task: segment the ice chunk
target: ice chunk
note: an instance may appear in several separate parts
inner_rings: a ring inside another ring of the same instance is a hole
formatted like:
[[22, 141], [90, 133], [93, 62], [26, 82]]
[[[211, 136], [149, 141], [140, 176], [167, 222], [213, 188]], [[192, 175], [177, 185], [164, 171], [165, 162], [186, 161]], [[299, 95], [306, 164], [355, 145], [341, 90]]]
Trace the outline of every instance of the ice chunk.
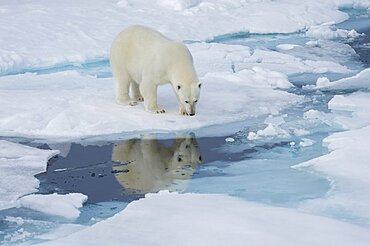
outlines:
[[317, 79], [316, 86], [319, 87], [325, 87], [329, 85], [330, 84], [330, 80], [328, 78], [324, 77], [321, 77]]
[[[148, 195], [143, 199], [130, 203], [125, 210], [106, 220], [98, 223], [86, 229], [60, 239], [42, 244], [55, 246], [60, 245], [84, 244], [89, 245], [119, 245], [123, 242], [128, 245], [191, 245], [243, 245], [247, 242], [253, 245], [329, 245], [334, 243], [339, 246], [345, 245], [362, 246], [368, 245], [370, 238], [369, 230], [356, 226], [335, 220], [298, 212], [293, 209], [274, 207], [248, 202], [222, 195], [181, 194], [162, 192], [158, 194]], [[184, 232], [192, 236], [184, 236]]]
[[278, 45], [275, 47], [281, 50], [290, 50], [296, 48], [294, 47], [299, 47], [299, 45], [291, 44], [282, 44]]
[[81, 208], [83, 204], [87, 201], [87, 196], [80, 193], [71, 193], [63, 195], [58, 194], [54, 193], [55, 194], [50, 194], [46, 195], [42, 194], [33, 194], [22, 197], [17, 201], [17, 207], [24, 207], [51, 215], [54, 215], [64, 217], [68, 219], [75, 219], [79, 217], [80, 213], [79, 208]]
[[302, 138], [302, 139], [299, 144], [301, 147], [307, 147], [312, 145], [316, 142], [315, 141], [307, 138]]
[[341, 125], [345, 129], [355, 129], [366, 126], [370, 124], [370, 93], [364, 92], [357, 92], [352, 94], [346, 95], [338, 95], [334, 96], [332, 100], [329, 101], [328, 106], [333, 112], [335, 122]]
[[271, 138], [272, 137], [286, 138], [287, 137], [291, 135], [286, 131], [277, 125], [274, 125], [270, 123], [266, 128], [262, 130], [258, 130], [257, 132], [249, 132], [248, 137], [246, 137], [250, 140], [256, 140], [267, 137]]
[[312, 26], [307, 30], [306, 34], [308, 37], [320, 39], [330, 39], [347, 38], [352, 38], [352, 39], [360, 36], [361, 35], [354, 30], [353, 29], [349, 31], [348, 30], [340, 29], [336, 28], [333, 24], [335, 23], [330, 22], [329, 23], [325, 23], [320, 25]]
[[227, 142], [233, 142], [236, 140], [234, 138], [230, 137], [229, 137], [224, 140]]
[[329, 154], [323, 156], [295, 166], [297, 168], [312, 167], [321, 173], [326, 174], [333, 183], [333, 188], [325, 197], [308, 201], [302, 204], [302, 209], [328, 215], [344, 218], [350, 218], [354, 221], [361, 224], [370, 224], [370, 213], [368, 207], [370, 203], [370, 183], [368, 175], [370, 172], [370, 166], [368, 161], [370, 158], [369, 146], [370, 130], [370, 125], [362, 128], [334, 134], [328, 137], [324, 140], [331, 151]]
[[336, 90], [355, 89], [370, 88], [370, 68], [368, 68], [363, 70], [357, 74], [351, 77], [345, 78], [335, 81], [329, 83], [325, 80], [324, 84], [319, 81], [317, 82], [315, 89], [328, 90]]
[[0, 210], [12, 207], [16, 205], [16, 201], [19, 197], [35, 191], [39, 184], [39, 181], [33, 176], [46, 170], [47, 160], [59, 153], [55, 150], [43, 150], [22, 145], [2, 140], [0, 140]]
[[303, 59], [289, 54], [285, 54], [280, 52], [256, 49], [250, 57], [245, 59], [245, 63], [250, 63], [254, 66], [259, 66], [271, 70], [281, 72], [288, 75], [300, 73], [314, 73], [318, 74], [330, 72], [333, 73], [349, 73], [353, 71], [344, 66], [336, 62], [327, 60], [323, 60]]

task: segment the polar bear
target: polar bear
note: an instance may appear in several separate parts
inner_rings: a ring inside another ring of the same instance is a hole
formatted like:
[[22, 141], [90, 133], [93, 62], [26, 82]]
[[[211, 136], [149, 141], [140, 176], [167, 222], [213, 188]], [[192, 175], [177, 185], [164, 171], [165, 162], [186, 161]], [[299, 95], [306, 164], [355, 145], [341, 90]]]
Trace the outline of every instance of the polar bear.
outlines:
[[[180, 42], [170, 40], [158, 32], [147, 27], [141, 26], [131, 26], [119, 33], [112, 44], [110, 55], [110, 60], [115, 83], [116, 103], [127, 105], [136, 105], [138, 101], [144, 101], [145, 110], [150, 112], [159, 113], [165, 113], [164, 109], [158, 107], [157, 102], [157, 87], [162, 84], [171, 83], [176, 94], [179, 105], [179, 113], [182, 115], [195, 115], [197, 102], [199, 98], [201, 85], [193, 65], [193, 59], [191, 54], [185, 45]], [[131, 88], [132, 98], [130, 98], [129, 93], [130, 84]]]
[[202, 161], [201, 155], [194, 134], [183, 137], [179, 137], [173, 141], [172, 146], [167, 146], [155, 139], [150, 139], [146, 138], [140, 139], [131, 139], [119, 144], [114, 145], [112, 153], [112, 161], [123, 164], [113, 166], [113, 170], [116, 180], [125, 188], [143, 194], [153, 192], [157, 192], [164, 189], [172, 191], [182, 191], [186, 189], [188, 180], [191, 179], [194, 172]]

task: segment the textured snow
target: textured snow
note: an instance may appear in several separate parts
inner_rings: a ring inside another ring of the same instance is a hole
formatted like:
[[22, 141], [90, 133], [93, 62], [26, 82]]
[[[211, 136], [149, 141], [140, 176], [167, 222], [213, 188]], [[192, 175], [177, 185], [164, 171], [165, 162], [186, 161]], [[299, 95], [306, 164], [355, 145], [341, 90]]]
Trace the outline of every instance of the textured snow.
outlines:
[[307, 138], [302, 138], [302, 139], [299, 144], [301, 147], [307, 147], [312, 145], [316, 142], [315, 141]]
[[46, 195], [40, 194], [33, 194], [22, 197], [17, 201], [17, 206], [27, 208], [41, 212], [50, 215], [60, 216], [69, 219], [74, 219], [78, 218], [80, 214], [79, 210], [87, 200], [87, 196], [79, 193], [71, 193], [63, 195], [54, 193]]
[[370, 213], [368, 209], [370, 202], [370, 182], [369, 178], [370, 168], [369, 162], [370, 156], [370, 145], [369, 141], [370, 137], [370, 93], [366, 92], [358, 92], [348, 95], [337, 95], [329, 102], [329, 106], [333, 111], [329, 114], [330, 120], [348, 130], [343, 132], [335, 133], [324, 139], [324, 143], [328, 146], [330, 153], [312, 160], [296, 165], [295, 168], [305, 168], [310, 167], [327, 176], [328, 179], [332, 181], [332, 189], [324, 198], [316, 199], [305, 202], [301, 206], [303, 210], [339, 217], [349, 218], [360, 224], [370, 225]]
[[[317, 43], [317, 50], [306, 50], [302, 47], [295, 45], [293, 49], [300, 47], [295, 53], [287, 54], [275, 51], [258, 49], [251, 50], [248, 46], [232, 45], [213, 43], [195, 43], [188, 46], [194, 57], [195, 66], [200, 76], [204, 76], [207, 72], [216, 71], [240, 72], [244, 69], [254, 70], [246, 76], [260, 76], [265, 73], [270, 74], [271, 80], [276, 79], [286, 79], [286, 75], [305, 73], [311, 73], [320, 74], [330, 72], [344, 74], [354, 72], [345, 66], [338, 63], [338, 60], [343, 60], [343, 57], [353, 57], [355, 53], [353, 49], [347, 45], [340, 45], [325, 41], [321, 41]], [[284, 82], [282, 86], [274, 86], [276, 87], [285, 88], [289, 87], [288, 83]], [[307, 57], [300, 58], [300, 56], [305, 53]], [[278, 75], [277, 78], [273, 78], [279, 73], [283, 73], [284, 75]], [[336, 57], [341, 55], [340, 59]], [[316, 51], [317, 55], [313, 55]]]
[[[309, 0], [298, 4], [293, 0], [276, 1], [264, 0], [245, 1], [237, 0], [222, 0], [217, 2], [204, 0], [179, 0], [171, 1], [165, 0], [151, 1], [150, 5], [146, 0], [100, 1], [76, 1], [70, 0], [59, 2], [46, 2], [39, 0], [35, 0], [19, 3], [14, 1], [1, 3], [0, 34], [0, 73], [6, 73], [39, 67], [47, 67], [67, 63], [78, 64], [86, 61], [107, 58], [111, 42], [118, 32], [129, 25], [138, 24], [152, 27], [175, 39], [186, 40], [206, 40], [220, 35], [243, 32], [256, 33], [290, 33], [304, 30], [311, 26], [329, 22], [336, 23], [343, 21], [348, 18], [347, 14], [338, 10], [339, 7], [370, 7], [370, 1], [366, 0], [360, 2], [355, 0], [333, 0], [323, 1]], [[284, 8], [284, 14], [280, 13]]]
[[[212, 125], [246, 120], [263, 115], [270, 115], [265, 122], [266, 126], [247, 135], [249, 141], [289, 137], [289, 132], [281, 126], [285, 118], [277, 115], [290, 106], [304, 102], [304, 98], [282, 90], [293, 87], [287, 76], [306, 73], [315, 74], [335, 73], [344, 75], [354, 73], [357, 67], [348, 66], [355, 52], [349, 46], [329, 40], [357, 38], [359, 33], [335, 28], [335, 24], [349, 18], [340, 8], [370, 8], [370, 0], [309, 0], [298, 3], [292, 0], [157, 0], [148, 2], [143, 0], [79, 1], [49, 1], [33, 0], [24, 2], [10, 1], [0, 3], [0, 74], [16, 74], [0, 77], [0, 136], [15, 136], [61, 140], [120, 133], [164, 132], [195, 129]], [[221, 195], [205, 195], [160, 193], [132, 203], [122, 212], [89, 228], [68, 225], [40, 238], [47, 240], [62, 238], [48, 245], [119, 245], [123, 243], [130, 245], [243, 245], [247, 242], [253, 245], [367, 245], [370, 240], [370, 230], [338, 221], [287, 209], [255, 204]], [[152, 27], [171, 38], [185, 41], [194, 57], [196, 68], [204, 84], [197, 115], [191, 118], [177, 115], [177, 103], [171, 86], [162, 86], [159, 91], [159, 104], [167, 110], [166, 115], [153, 115], [143, 111], [143, 106], [125, 107], [114, 104], [113, 82], [111, 78], [100, 78], [76, 72], [62, 72], [40, 75], [35, 73], [17, 74], [29, 71], [38, 72], [40, 68], [50, 68], [54, 71], [69, 65], [78, 66], [87, 62], [106, 61], [113, 38], [124, 28], [135, 23]], [[370, 100], [369, 92], [358, 92], [350, 95], [336, 95], [329, 103], [330, 114], [312, 109], [304, 114], [304, 120], [318, 119], [330, 126], [340, 127], [349, 131], [332, 134], [324, 140], [330, 150], [329, 154], [301, 164], [295, 168], [313, 168], [332, 182], [332, 189], [325, 197], [304, 202], [298, 207], [307, 212], [349, 220], [370, 227], [370, 191], [369, 174]], [[26, 195], [36, 191], [39, 182], [32, 175], [45, 171], [47, 160], [59, 152], [42, 150], [0, 140], [0, 210], [18, 205], [52, 215], [75, 219], [86, 197], [80, 194], [58, 195]], [[246, 34], [273, 34], [277, 33], [295, 33], [305, 40], [299, 44], [281, 44], [276, 46], [276, 51], [237, 45], [230, 45], [204, 42]], [[327, 77], [318, 78], [316, 86], [306, 87], [323, 90], [369, 89], [370, 73], [368, 69], [352, 77], [331, 82]], [[26, 229], [21, 228], [5, 238], [6, 242], [19, 242], [32, 236]], [[293, 144], [303, 147], [311, 146], [315, 140], [303, 138]], [[292, 128], [295, 135], [304, 136], [310, 133], [307, 128]], [[14, 217], [6, 218], [20, 226], [24, 220]], [[235, 138], [225, 138], [230, 144]], [[80, 231], [67, 237], [75, 229]]]
[[309, 89], [331, 90], [338, 90], [355, 89], [359, 89], [370, 88], [370, 68], [368, 68], [363, 70], [357, 74], [351, 77], [340, 79], [339, 80], [330, 82], [330, 80], [324, 77], [319, 79], [318, 80], [315, 87], [309, 86], [305, 87]]
[[[85, 136], [93, 136], [118, 133], [128, 133], [148, 131], [171, 131], [195, 129], [211, 125], [233, 122], [266, 114], [277, 114], [285, 108], [299, 103], [303, 98], [294, 94], [272, 88], [287, 88], [292, 87], [285, 74], [255, 66], [232, 73], [231, 64], [242, 64], [245, 56], [249, 57], [249, 50], [240, 46], [197, 44], [189, 46], [193, 53], [196, 65], [201, 68], [200, 79], [203, 84], [196, 117], [189, 117], [178, 115], [178, 108], [176, 98], [170, 85], [160, 87], [158, 94], [159, 105], [166, 109], [166, 114], [156, 115], [144, 111], [142, 103], [135, 107], [116, 105], [114, 99], [114, 91], [112, 78], [98, 78], [73, 71], [39, 75], [30, 73], [0, 77], [0, 102], [3, 106], [0, 110], [0, 134], [6, 136], [16, 136], [50, 138], [77, 138]], [[208, 57], [214, 57], [213, 61], [208, 63]]]
[[368, 207], [370, 203], [370, 184], [368, 176], [370, 172], [369, 160], [370, 156], [369, 151], [370, 145], [368, 140], [370, 137], [370, 125], [366, 127], [354, 130], [334, 134], [326, 138], [324, 141], [328, 146], [331, 151], [331, 153], [296, 166], [296, 168], [312, 167], [316, 170], [327, 175], [329, 179], [333, 181], [333, 187], [326, 197], [309, 201], [302, 204], [302, 208], [308, 211], [313, 211], [322, 214], [326, 214], [334, 216], [344, 216], [353, 219], [359, 223], [369, 225], [370, 215]]
[[18, 198], [22, 196], [36, 191], [40, 182], [33, 176], [36, 174], [46, 170], [46, 164], [49, 159], [59, 152], [55, 150], [43, 150], [30, 147], [2, 140], [0, 140], [0, 210], [15, 206]]
[[347, 129], [355, 129], [369, 125], [370, 125], [370, 93], [366, 92], [357, 92], [349, 95], [338, 95], [334, 96], [332, 100], [328, 103], [328, 107], [332, 110], [334, 117], [336, 123], [341, 125], [342, 128]]
[[261, 130], [259, 130], [256, 132], [249, 132], [248, 136], [248, 140], [255, 140], [263, 138], [269, 138], [267, 137], [273, 138], [277, 137], [282, 138], [290, 136], [288, 135], [290, 134], [283, 129], [278, 126], [279, 125], [268, 124], [267, 127]]
[[331, 72], [332, 73], [348, 73], [353, 72], [345, 66], [341, 65], [336, 62], [328, 60], [321, 60], [303, 59], [289, 54], [285, 54], [280, 52], [257, 49], [256, 48], [250, 58], [245, 59], [245, 63], [251, 64], [275, 71], [282, 72], [288, 75], [294, 74], [305, 73], [313, 73], [318, 74]]
[[86, 229], [61, 239], [49, 242], [41, 245], [122, 245], [122, 241], [126, 245], [236, 245], [243, 245], [247, 242], [252, 245], [306, 245], [313, 246], [334, 244], [339, 246], [350, 245], [367, 245], [370, 240], [370, 231], [360, 227], [330, 219], [298, 212], [295, 210], [269, 206], [248, 202], [222, 195], [181, 194], [162, 192], [158, 194], [149, 194], [143, 199], [130, 203], [125, 210], [106, 220], [98, 223]]
[[306, 34], [308, 37], [320, 39], [345, 39], [352, 38], [352, 39], [360, 36], [361, 35], [354, 30], [349, 30], [339, 29], [333, 25], [335, 23], [330, 22], [328, 23], [324, 23], [320, 25], [315, 26], [311, 26], [307, 31]]

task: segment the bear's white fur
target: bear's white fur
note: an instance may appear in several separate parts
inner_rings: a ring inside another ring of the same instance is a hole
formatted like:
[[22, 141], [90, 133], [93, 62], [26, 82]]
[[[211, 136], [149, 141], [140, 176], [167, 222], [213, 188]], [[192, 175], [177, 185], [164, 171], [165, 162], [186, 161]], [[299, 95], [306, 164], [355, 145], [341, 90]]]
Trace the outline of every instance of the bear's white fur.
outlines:
[[[111, 48], [110, 59], [113, 76], [115, 81], [116, 103], [123, 104], [136, 105], [138, 101], [144, 101], [144, 106], [147, 111], [158, 113], [164, 113], [165, 111], [157, 106], [157, 87], [162, 84], [171, 83], [176, 94], [179, 105], [179, 113], [185, 115], [195, 115], [196, 105], [199, 98], [201, 83], [200, 83], [193, 65], [193, 58], [186, 46], [180, 42], [173, 41], [167, 38], [160, 33], [144, 26], [132, 26], [122, 31], [116, 38], [113, 43]], [[132, 99], [130, 97], [129, 90], [131, 84]]]
[[155, 139], [131, 139], [114, 146], [112, 154], [112, 160], [124, 164], [112, 167], [117, 181], [125, 188], [141, 193], [157, 192], [164, 189], [172, 191], [181, 191], [185, 190], [188, 181], [192, 176], [194, 172], [202, 161], [197, 142], [194, 135], [189, 135], [184, 138], [180, 137], [175, 139], [171, 146], [166, 146]]

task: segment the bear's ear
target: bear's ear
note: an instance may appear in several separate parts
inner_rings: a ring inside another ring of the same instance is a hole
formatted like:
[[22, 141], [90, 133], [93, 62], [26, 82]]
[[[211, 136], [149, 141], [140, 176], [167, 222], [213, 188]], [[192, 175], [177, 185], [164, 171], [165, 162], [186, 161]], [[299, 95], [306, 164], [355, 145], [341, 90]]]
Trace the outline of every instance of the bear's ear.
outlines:
[[198, 86], [200, 89], [202, 85], [202, 83], [199, 83]]
[[177, 89], [180, 90], [181, 88], [180, 84], [179, 86], [178, 84]]

